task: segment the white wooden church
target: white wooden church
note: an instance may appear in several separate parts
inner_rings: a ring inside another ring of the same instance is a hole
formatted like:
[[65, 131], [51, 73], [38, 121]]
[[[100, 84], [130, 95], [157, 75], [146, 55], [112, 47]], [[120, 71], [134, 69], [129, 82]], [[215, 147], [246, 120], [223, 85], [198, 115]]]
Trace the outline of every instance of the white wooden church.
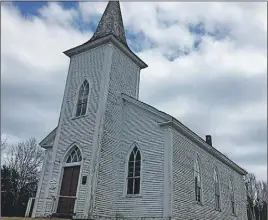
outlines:
[[40, 144], [46, 151], [35, 201], [32, 210], [32, 217], [51, 216], [68, 217], [82, 219], [143, 217], [165, 219], [196, 220], [235, 219], [246, 220], [246, 195], [243, 178], [247, 172], [213, 147], [210, 134], [203, 139], [173, 117], [139, 100], [140, 71], [148, 66], [131, 51], [127, 44], [119, 2], [110, 0], [94, 34], [88, 42], [64, 52], [70, 59], [70, 63], [58, 125], [55, 129], [42, 140]]

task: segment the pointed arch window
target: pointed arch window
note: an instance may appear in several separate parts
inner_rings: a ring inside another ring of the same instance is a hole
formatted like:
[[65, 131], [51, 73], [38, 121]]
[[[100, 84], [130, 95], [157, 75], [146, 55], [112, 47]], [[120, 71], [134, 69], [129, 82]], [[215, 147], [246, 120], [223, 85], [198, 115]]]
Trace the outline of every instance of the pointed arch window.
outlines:
[[218, 171], [215, 167], [214, 170], [214, 182], [215, 198], [215, 208], [216, 210], [220, 210], [220, 195], [219, 182], [219, 178]]
[[76, 112], [75, 116], [77, 117], [85, 115], [86, 113], [88, 99], [89, 89], [89, 84], [87, 80], [85, 80], [81, 86], [79, 90], [78, 98], [76, 106]]
[[231, 179], [229, 181], [229, 190], [230, 196], [231, 206], [232, 214], [235, 214], [235, 207], [234, 192], [233, 183]]
[[128, 163], [128, 167], [127, 186], [127, 194], [129, 195], [133, 195], [140, 194], [140, 178], [141, 160], [141, 154], [138, 148], [135, 146], [132, 151], [129, 157]]
[[70, 153], [67, 159], [66, 163], [73, 163], [80, 162], [82, 159], [81, 150], [80, 152], [79, 148], [75, 145], [71, 152]]
[[195, 189], [195, 199], [196, 201], [201, 203], [201, 180], [200, 165], [198, 157], [195, 159], [194, 166], [194, 173]]

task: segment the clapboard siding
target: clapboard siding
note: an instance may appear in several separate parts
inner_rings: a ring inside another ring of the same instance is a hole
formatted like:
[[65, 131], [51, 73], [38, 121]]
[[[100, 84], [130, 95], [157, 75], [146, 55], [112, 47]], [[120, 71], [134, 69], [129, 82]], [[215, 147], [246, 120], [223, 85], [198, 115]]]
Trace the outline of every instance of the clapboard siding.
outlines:
[[[121, 93], [125, 93], [135, 98], [140, 71], [139, 67], [135, 64], [127, 57], [120, 52], [117, 48], [113, 46], [112, 62], [111, 64], [109, 85], [107, 97], [105, 114], [101, 144], [98, 176], [94, 208], [94, 214], [115, 215], [116, 211], [116, 187], [119, 176], [117, 171], [120, 166], [119, 163], [119, 158], [122, 156], [120, 151], [122, 144], [123, 106]], [[122, 192], [123, 188], [119, 191]]]
[[48, 175], [49, 171], [50, 166], [51, 168], [52, 152], [52, 148], [50, 148], [46, 150], [45, 153], [44, 163], [43, 164], [44, 174], [39, 181], [43, 181], [41, 183], [40, 193], [38, 199], [37, 197], [36, 206], [36, 217], [39, 217], [44, 216], [44, 207], [46, 200], [45, 193], [46, 187], [49, 183]]
[[[98, 109], [100, 97], [100, 90], [103, 77], [102, 73], [105, 60], [105, 56], [107, 49], [107, 45], [103, 45], [86, 52], [73, 56], [70, 61], [69, 71], [66, 83], [66, 86], [61, 113], [62, 120], [59, 126], [59, 140], [55, 147], [56, 147], [56, 161], [50, 161], [53, 165], [53, 169], [49, 185], [48, 180], [42, 182], [42, 192], [40, 196], [46, 197], [51, 197], [51, 195], [57, 195], [60, 189], [61, 165], [63, 155], [65, 155], [67, 150], [73, 143], [77, 143], [82, 151], [83, 160], [80, 172], [86, 176], [89, 174], [93, 141], [93, 136], [96, 125], [96, 113]], [[86, 116], [78, 118], [74, 118], [74, 112], [77, 99], [77, 94], [81, 85], [86, 78], [90, 85], [90, 90]], [[88, 184], [84, 185], [78, 182], [78, 198], [76, 202], [76, 212], [78, 217], [83, 217], [88, 190]], [[52, 206], [51, 200], [47, 200], [38, 205], [38, 207], [44, 207], [37, 209], [37, 216], [47, 215], [51, 214]], [[48, 164], [44, 175], [44, 179], [49, 178]], [[49, 188], [53, 182], [57, 184], [55, 189]], [[47, 196], [44, 191], [48, 190]]]
[[[120, 93], [124, 93], [136, 99], [139, 80], [140, 69], [127, 57], [114, 47], [112, 64], [108, 94], [107, 99], [103, 134], [102, 139], [97, 188], [95, 202], [95, 215], [122, 216], [152, 216], [162, 214], [163, 180], [163, 134], [156, 122], [157, 120], [144, 110], [125, 104]], [[142, 153], [142, 181], [141, 186], [142, 194], [141, 198], [126, 198], [124, 194], [125, 180], [126, 156], [134, 142], [138, 142]]]
[[[184, 219], [237, 219], [246, 220], [245, 190], [244, 187], [243, 176], [239, 174], [203, 150], [178, 132], [174, 130], [173, 133], [173, 208], [173, 216], [174, 216]], [[194, 176], [193, 167], [195, 156], [198, 154], [200, 160], [200, 164], [202, 187], [203, 192], [202, 197], [202, 205], [196, 204], [195, 200], [194, 183]], [[219, 171], [221, 199], [221, 212], [215, 210], [214, 195], [214, 181], [213, 176], [215, 166]], [[232, 216], [229, 195], [228, 184], [231, 176], [234, 180], [236, 211], [237, 217]]]

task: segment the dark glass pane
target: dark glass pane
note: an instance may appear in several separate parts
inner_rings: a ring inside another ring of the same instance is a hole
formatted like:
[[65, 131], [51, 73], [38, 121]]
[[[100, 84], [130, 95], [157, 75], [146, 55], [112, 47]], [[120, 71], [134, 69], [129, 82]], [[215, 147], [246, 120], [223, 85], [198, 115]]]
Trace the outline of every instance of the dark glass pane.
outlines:
[[128, 177], [133, 177], [134, 167], [134, 162], [129, 162], [128, 173]]
[[136, 161], [135, 164], [135, 168], [138, 167], [139, 168], [141, 164], [141, 161]]
[[83, 83], [84, 88], [86, 85], [88, 85], [88, 83], [86, 79]]
[[80, 116], [81, 112], [81, 105], [77, 105], [76, 116]]
[[89, 92], [89, 84], [87, 83], [84, 88], [84, 95], [86, 95], [87, 96]]
[[80, 96], [79, 96], [77, 105], [78, 104], [79, 105], [80, 103], [80, 106], [83, 102], [83, 95], [82, 95]]
[[135, 154], [138, 150], [138, 148], [136, 147], [134, 147], [133, 151]]
[[217, 194], [215, 197], [216, 202], [215, 200], [216, 205], [216, 209], [220, 209], [219, 202], [219, 196]]
[[79, 149], [77, 152], [78, 157], [78, 161], [81, 161], [82, 159], [81, 153]]
[[133, 194], [133, 178], [129, 178], [128, 181], [127, 190], [127, 194]]
[[218, 195], [219, 195], [219, 184], [217, 183], [215, 183], [215, 194]]
[[73, 157], [72, 163], [73, 162], [77, 162], [78, 160], [77, 155], [76, 153]]
[[74, 149], [71, 154], [72, 158], [76, 153], [76, 151]]
[[87, 104], [85, 103], [86, 104], [82, 104], [82, 110], [81, 115], [85, 115], [86, 111]]
[[82, 85], [79, 90], [79, 97], [82, 96], [84, 88], [84, 86]]
[[67, 163], [71, 163], [71, 156], [69, 156], [67, 160]]
[[235, 214], [235, 211], [234, 202], [230, 203], [232, 204], [232, 213]]
[[196, 198], [197, 196], [197, 201], [200, 202], [201, 202], [201, 188], [200, 187], [196, 187], [197, 191], [197, 195]]
[[134, 161], [134, 155], [133, 150], [130, 156], [129, 161]]
[[135, 176], [138, 177], [140, 176], [140, 167], [135, 166]]
[[234, 201], [234, 195], [235, 194], [231, 193], [231, 201]]
[[84, 97], [83, 95], [81, 103], [87, 103], [87, 98], [88, 96], [84, 94]]
[[135, 178], [134, 192], [134, 194], [139, 194], [140, 190], [140, 178]]
[[139, 150], [136, 155], [136, 161], [140, 161], [141, 160], [141, 156]]

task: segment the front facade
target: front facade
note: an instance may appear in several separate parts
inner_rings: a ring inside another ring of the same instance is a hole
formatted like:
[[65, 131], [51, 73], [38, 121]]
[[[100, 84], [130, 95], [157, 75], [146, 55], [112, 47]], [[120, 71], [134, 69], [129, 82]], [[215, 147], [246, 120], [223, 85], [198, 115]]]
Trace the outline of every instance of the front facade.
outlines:
[[70, 58], [70, 63], [58, 125], [40, 144], [47, 151], [41, 174], [32, 216], [37, 217], [54, 215], [65, 216], [71, 216], [76, 219], [134, 217], [189, 219], [246, 219], [246, 197], [243, 178], [245, 171], [215, 149], [212, 144], [203, 140], [171, 116], [156, 109], [138, 100], [140, 74], [140, 70], [148, 66], [128, 48], [126, 40], [120, 9], [119, 2], [109, 2], [95, 33], [91, 39], [84, 44], [65, 52]]

